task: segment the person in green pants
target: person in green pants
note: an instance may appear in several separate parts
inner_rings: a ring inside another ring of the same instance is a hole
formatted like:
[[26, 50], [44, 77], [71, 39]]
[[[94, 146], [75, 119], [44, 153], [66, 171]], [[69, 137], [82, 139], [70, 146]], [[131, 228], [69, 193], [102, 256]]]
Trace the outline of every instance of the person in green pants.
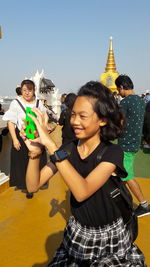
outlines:
[[120, 145], [124, 152], [124, 167], [128, 173], [127, 177], [123, 179], [127, 184], [129, 188], [139, 202], [139, 204], [135, 211], [136, 215], [139, 217], [144, 216], [150, 214], [150, 206], [146, 200], [139, 185], [134, 176], [134, 172], [133, 168], [136, 155], [140, 147], [142, 134], [143, 122], [144, 120], [145, 104], [144, 100], [137, 95], [135, 93], [133, 90], [134, 86], [132, 81], [129, 76], [125, 75], [121, 75], [114, 81], [120, 94], [123, 99], [121, 100], [120, 105], [123, 110], [126, 120], [127, 126], [124, 135], [118, 140], [118, 144]]

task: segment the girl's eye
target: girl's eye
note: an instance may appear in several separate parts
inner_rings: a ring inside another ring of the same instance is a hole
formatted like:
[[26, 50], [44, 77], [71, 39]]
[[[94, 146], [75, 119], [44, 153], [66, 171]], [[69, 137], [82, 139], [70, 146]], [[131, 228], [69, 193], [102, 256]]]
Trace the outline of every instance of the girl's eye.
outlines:
[[72, 117], [74, 117], [76, 115], [72, 113], [71, 116]]
[[80, 115], [81, 118], [86, 119], [88, 117], [84, 115]]

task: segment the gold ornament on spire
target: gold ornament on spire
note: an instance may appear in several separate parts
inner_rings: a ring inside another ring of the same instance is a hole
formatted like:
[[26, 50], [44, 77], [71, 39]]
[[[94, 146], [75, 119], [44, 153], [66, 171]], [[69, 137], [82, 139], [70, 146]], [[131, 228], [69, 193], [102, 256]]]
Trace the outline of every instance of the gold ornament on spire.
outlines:
[[118, 74], [120, 73], [116, 72], [116, 67], [114, 55], [113, 48], [112, 37], [110, 37], [110, 42], [108, 56], [106, 65], [105, 72], [102, 73], [100, 79], [101, 82], [111, 90], [114, 92], [114, 91], [118, 92], [117, 91], [115, 83], [116, 78], [120, 75]]
[[108, 56], [105, 70], [107, 73], [107, 71], [111, 71], [115, 72], [116, 70], [116, 66], [114, 56], [113, 48], [112, 41], [112, 37], [110, 37], [110, 44]]

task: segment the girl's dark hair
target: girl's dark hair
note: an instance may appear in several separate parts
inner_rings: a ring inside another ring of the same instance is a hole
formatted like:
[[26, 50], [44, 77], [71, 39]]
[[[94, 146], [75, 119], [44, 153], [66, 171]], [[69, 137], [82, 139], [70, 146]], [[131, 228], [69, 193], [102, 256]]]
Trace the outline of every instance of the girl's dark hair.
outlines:
[[100, 119], [103, 119], [107, 121], [107, 123], [105, 126], [101, 127], [100, 134], [101, 140], [106, 142], [107, 141], [113, 140], [121, 136], [123, 132], [124, 128], [124, 117], [120, 107], [119, 106], [113, 94], [109, 89], [99, 82], [95, 81], [90, 81], [81, 87], [78, 92], [77, 96], [86, 96], [90, 98], [92, 98], [96, 100], [96, 102], [93, 102], [93, 109], [96, 113]]
[[28, 89], [34, 89], [35, 91], [35, 84], [32, 80], [26, 79], [27, 80], [23, 80], [21, 83], [21, 88], [25, 85], [26, 85]]

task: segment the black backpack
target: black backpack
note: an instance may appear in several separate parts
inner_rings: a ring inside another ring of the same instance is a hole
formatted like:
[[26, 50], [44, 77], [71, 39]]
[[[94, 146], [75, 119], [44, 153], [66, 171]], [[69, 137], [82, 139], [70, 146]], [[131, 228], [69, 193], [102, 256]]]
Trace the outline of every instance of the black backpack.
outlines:
[[[122, 217], [128, 231], [130, 231], [131, 240], [133, 243], [136, 239], [138, 235], [138, 220], [136, 215], [135, 215], [132, 196], [125, 184], [126, 183], [122, 181], [120, 177], [116, 176], [111, 176], [107, 181], [108, 194], [109, 194], [111, 201], [115, 204], [115, 208], [119, 210], [121, 217]], [[108, 148], [111, 144], [112, 143], [107, 143], [100, 149], [97, 155], [97, 164], [100, 162], [102, 157]], [[71, 154], [72, 146], [73, 148], [73, 143], [68, 143], [64, 148], [68, 154], [69, 155]]]

